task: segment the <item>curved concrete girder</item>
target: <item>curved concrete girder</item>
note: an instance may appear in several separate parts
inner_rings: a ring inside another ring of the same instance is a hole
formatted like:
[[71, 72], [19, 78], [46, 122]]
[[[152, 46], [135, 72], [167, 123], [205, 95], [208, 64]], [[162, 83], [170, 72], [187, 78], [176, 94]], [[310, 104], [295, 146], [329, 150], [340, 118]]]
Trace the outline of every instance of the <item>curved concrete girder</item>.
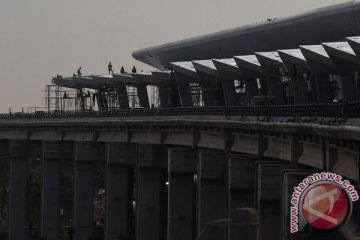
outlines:
[[81, 85], [87, 88], [96, 89], [98, 88], [98, 85], [93, 81], [92, 77], [72, 77], [73, 81], [77, 84]]
[[259, 61], [255, 55], [245, 55], [243, 56], [235, 56], [234, 58], [238, 67], [243, 74], [243, 75], [251, 77], [258, 76], [256, 77], [264, 75], [265, 73]]
[[335, 70], [335, 66], [331, 60], [329, 56], [322, 45], [303, 45], [299, 47], [312, 70], [315, 72], [320, 73], [333, 73]]
[[214, 76], [218, 76], [219, 74], [212, 60], [198, 60], [196, 61], [192, 61], [194, 67], [196, 71], [198, 71]]
[[[357, 65], [360, 64], [360, 62], [356, 55], [354, 51], [351, 47], [349, 43], [345, 42], [332, 42], [328, 43], [322, 43], [322, 45], [330, 57], [331, 58], [335, 57], [350, 62], [357, 64]], [[337, 62], [333, 61], [335, 64], [336, 66], [336, 63]]]
[[52, 82], [55, 84], [60, 87], [63, 87], [75, 89], [81, 88], [81, 86], [77, 85], [72, 79], [68, 78], [56, 77], [58, 78], [54, 78], [53, 77]]
[[154, 77], [154, 79], [160, 82], [160, 81], [165, 83], [171, 80], [171, 72], [169, 71], [152, 71], [151, 73]]
[[172, 62], [170, 63], [172, 68], [174, 71], [182, 73], [182, 74], [190, 77], [194, 79], [199, 79], [199, 77], [192, 62], [188, 61], [184, 61], [186, 62]]
[[152, 73], [133, 73], [131, 75], [133, 82], [137, 85], [158, 85], [159, 82], [158, 79], [156, 79]]
[[138, 85], [134, 80], [132, 76], [133, 75], [127, 74], [114, 74], [113, 76], [114, 80], [116, 83], [125, 84], [127, 86], [136, 86]]
[[97, 76], [93, 76], [92, 78], [95, 83], [99, 85], [99, 87], [105, 86], [110, 87], [116, 87], [118, 84], [115, 82], [113, 77], [111, 76], [113, 75], [101, 75]]

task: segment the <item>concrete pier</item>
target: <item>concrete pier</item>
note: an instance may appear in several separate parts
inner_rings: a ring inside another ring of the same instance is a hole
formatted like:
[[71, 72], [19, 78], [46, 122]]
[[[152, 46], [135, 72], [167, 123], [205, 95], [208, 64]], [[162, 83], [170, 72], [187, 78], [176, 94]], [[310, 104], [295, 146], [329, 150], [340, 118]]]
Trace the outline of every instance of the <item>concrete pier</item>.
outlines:
[[195, 233], [195, 213], [194, 209], [195, 207], [195, 188], [194, 175], [196, 171], [196, 153], [193, 149], [187, 148], [170, 148], [168, 151], [168, 211], [167, 240], [189, 240], [194, 239]]
[[253, 156], [245, 155], [231, 155], [227, 157], [228, 165], [228, 193], [227, 216], [231, 221], [232, 224], [228, 227], [228, 240], [244, 239], [246, 240], [256, 236], [257, 226], [252, 226], [250, 213], [247, 209], [255, 209], [254, 197], [255, 193], [255, 163], [258, 159]]
[[136, 225], [136, 240], [166, 240], [166, 215], [167, 210], [166, 197], [167, 193], [166, 188], [166, 152], [164, 146], [148, 145], [138, 145], [137, 154], [138, 154], [137, 159], [137, 180]]
[[134, 165], [136, 161], [136, 145], [114, 143], [106, 143], [106, 203], [105, 240], [117, 240], [121, 237], [129, 237], [132, 235], [133, 223], [133, 208], [132, 204], [133, 190], [133, 179]]
[[206, 225], [213, 221], [226, 218], [226, 195], [225, 172], [225, 158], [224, 153], [215, 151], [203, 150], [198, 151], [197, 188], [197, 236], [204, 234], [209, 234], [206, 239], [213, 240], [211, 239], [218, 240], [225, 239], [226, 235], [226, 232], [224, 228], [218, 228], [215, 230], [208, 230]]
[[60, 210], [59, 208], [60, 194], [60, 169], [62, 157], [62, 142], [50, 142], [44, 141], [42, 144], [42, 156], [43, 164], [42, 169], [43, 173], [42, 190], [42, 196], [41, 227], [41, 236], [46, 239], [52, 239], [56, 240], [59, 239], [59, 232], [60, 218], [59, 214]]
[[26, 239], [26, 221], [27, 183], [27, 179], [28, 175], [27, 166], [29, 154], [29, 141], [10, 141], [10, 185], [9, 208], [9, 240], [22, 240]]
[[96, 144], [89, 142], [75, 142], [75, 180], [74, 203], [74, 233], [75, 231], [74, 240], [83, 240], [88, 238], [92, 236], [93, 218], [93, 177], [93, 173], [94, 161], [97, 160], [98, 154], [98, 149]]

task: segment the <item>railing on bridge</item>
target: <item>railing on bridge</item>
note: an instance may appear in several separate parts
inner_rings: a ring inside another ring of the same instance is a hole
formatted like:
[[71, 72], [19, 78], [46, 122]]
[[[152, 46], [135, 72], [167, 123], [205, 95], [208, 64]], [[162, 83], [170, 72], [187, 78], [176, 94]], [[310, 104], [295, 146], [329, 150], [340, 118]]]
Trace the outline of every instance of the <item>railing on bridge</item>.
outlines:
[[230, 116], [242, 116], [293, 117], [334, 117], [346, 119], [349, 118], [360, 117], [360, 101], [353, 101], [355, 102], [335, 103], [301, 104], [293, 105], [262, 105], [256, 106], [252, 105], [246, 106], [218, 106], [196, 107], [161, 108], [145, 109], [129, 109], [109, 111], [59, 111], [47, 112], [41, 111], [33, 113], [26, 113], [22, 112], [14, 113], [6, 113], [0, 114], [0, 119], [39, 119], [62, 118], [86, 118], [109, 117], [125, 117], [160, 116], [173, 116], [196, 115]]

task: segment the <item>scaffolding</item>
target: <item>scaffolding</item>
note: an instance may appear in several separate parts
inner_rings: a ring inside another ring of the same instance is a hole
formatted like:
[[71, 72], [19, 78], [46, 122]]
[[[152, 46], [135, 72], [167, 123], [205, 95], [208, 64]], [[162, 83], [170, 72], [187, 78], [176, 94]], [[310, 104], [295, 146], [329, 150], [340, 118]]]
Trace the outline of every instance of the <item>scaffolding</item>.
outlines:
[[[88, 109], [92, 108], [91, 94], [88, 90], [86, 95], [85, 93], [84, 95], [85, 89], [78, 90], [65, 88], [64, 87], [60, 87], [56, 85], [46, 85], [45, 90], [45, 111], [49, 112], [54, 111], [78, 111], [83, 109], [82, 105], [84, 104], [84, 109]], [[29, 108], [28, 111], [36, 111], [40, 108]], [[83, 98], [83, 103], [81, 102]]]

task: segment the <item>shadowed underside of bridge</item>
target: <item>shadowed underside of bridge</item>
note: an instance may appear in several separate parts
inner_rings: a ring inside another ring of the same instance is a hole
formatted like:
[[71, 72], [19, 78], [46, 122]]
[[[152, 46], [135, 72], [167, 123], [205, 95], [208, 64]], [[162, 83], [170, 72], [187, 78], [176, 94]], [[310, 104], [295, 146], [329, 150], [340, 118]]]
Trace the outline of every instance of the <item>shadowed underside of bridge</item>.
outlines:
[[[261, 114], [254, 116], [211, 114], [176, 115], [169, 113], [165, 115], [141, 115], [136, 113], [144, 110], [105, 113], [85, 117], [87, 113], [50, 114], [46, 116], [26, 115], [21, 117], [8, 115], [0, 120], [0, 133], [2, 156], [9, 158], [11, 163], [10, 186], [10, 239], [22, 239], [26, 233], [26, 194], [27, 164], [29, 158], [41, 158], [43, 171], [41, 232], [45, 239], [59, 239], [59, 167], [62, 161], [74, 161], [75, 192], [74, 197], [74, 217], [75, 239], [86, 239], [93, 234], [93, 190], [94, 164], [99, 162], [105, 164], [106, 188], [106, 208], [104, 234], [106, 239], [117, 239], [121, 236], [134, 236], [138, 239], [194, 239], [202, 236], [206, 239], [238, 239], [240, 235], [245, 239], [268, 239], [269, 233], [279, 239], [290, 239], [287, 201], [291, 199], [292, 189], [301, 179], [314, 172], [328, 171], [338, 173], [351, 181], [356, 186], [359, 182], [359, 138], [360, 123], [358, 118], [322, 117], [267, 116]], [[304, 238], [314, 236], [310, 229], [290, 237]], [[344, 239], [337, 233], [333, 233], [333, 239]], [[353, 217], [350, 224], [358, 224], [359, 219]], [[132, 201], [137, 202], [133, 213]], [[128, 193], [135, 187], [135, 195]], [[357, 236], [353, 230], [347, 234]], [[218, 223], [209, 224], [220, 219], [224, 219]], [[254, 213], [245, 209], [257, 209]], [[355, 213], [359, 207], [354, 204]]]

